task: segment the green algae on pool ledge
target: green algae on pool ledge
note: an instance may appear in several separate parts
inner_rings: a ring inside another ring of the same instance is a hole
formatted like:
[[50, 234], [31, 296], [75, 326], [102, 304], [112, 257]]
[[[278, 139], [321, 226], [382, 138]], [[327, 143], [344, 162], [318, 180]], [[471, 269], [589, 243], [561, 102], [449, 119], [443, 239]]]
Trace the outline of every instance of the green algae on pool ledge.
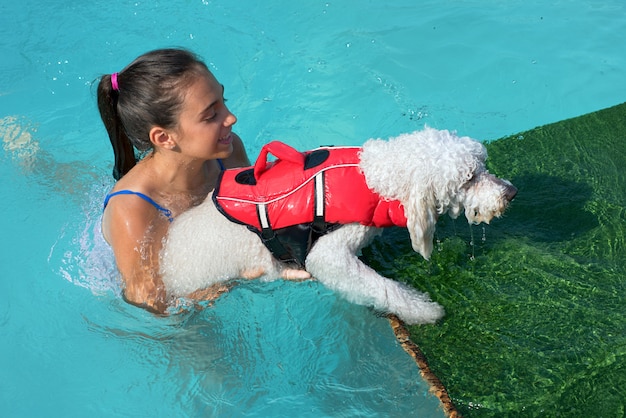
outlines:
[[438, 325], [410, 327], [411, 338], [423, 351], [433, 371], [445, 386], [455, 405], [464, 416], [497, 417], [521, 414], [525, 416], [623, 416], [626, 410], [626, 315], [623, 307], [626, 291], [626, 103], [614, 107], [534, 129], [488, 143], [488, 167], [494, 174], [511, 180], [519, 189], [518, 195], [505, 215], [488, 226], [468, 226], [463, 217], [454, 221], [445, 215], [438, 224], [436, 251], [428, 263], [411, 250], [407, 232], [399, 229], [387, 231], [363, 253], [368, 262], [384, 275], [402, 279], [424, 291], [446, 308], [446, 316]]

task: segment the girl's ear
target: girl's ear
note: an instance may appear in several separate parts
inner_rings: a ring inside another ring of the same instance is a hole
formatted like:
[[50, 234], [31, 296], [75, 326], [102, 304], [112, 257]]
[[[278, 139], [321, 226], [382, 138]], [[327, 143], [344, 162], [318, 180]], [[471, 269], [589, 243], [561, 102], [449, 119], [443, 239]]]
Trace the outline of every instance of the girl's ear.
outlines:
[[161, 127], [155, 126], [149, 131], [150, 140], [153, 145], [158, 148], [163, 148], [171, 150], [175, 148], [177, 144], [176, 143], [171, 133], [167, 130]]

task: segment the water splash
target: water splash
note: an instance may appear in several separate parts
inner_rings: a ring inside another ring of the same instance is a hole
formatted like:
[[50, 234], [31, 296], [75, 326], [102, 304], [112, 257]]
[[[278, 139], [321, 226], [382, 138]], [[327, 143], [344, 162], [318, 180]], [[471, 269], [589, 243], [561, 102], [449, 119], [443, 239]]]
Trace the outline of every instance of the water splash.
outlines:
[[95, 294], [101, 294], [112, 291], [119, 295], [121, 291], [117, 270], [112, 250], [104, 239], [101, 229], [102, 209], [102, 201], [110, 186], [105, 183], [95, 186], [90, 193], [82, 209], [82, 219], [79, 223], [75, 221], [64, 224], [57, 239], [51, 248], [48, 258], [48, 262], [58, 274], [68, 281], [76, 285], [87, 288]]

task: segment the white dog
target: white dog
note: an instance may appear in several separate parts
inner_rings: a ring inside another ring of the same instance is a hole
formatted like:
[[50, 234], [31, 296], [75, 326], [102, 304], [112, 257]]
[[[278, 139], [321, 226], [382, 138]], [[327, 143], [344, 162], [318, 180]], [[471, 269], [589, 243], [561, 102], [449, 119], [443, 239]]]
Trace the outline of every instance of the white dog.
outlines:
[[[486, 149], [482, 144], [467, 137], [459, 137], [450, 132], [427, 128], [422, 131], [406, 134], [386, 141], [378, 139], [368, 140], [359, 151], [358, 171], [364, 176], [367, 187], [379, 195], [383, 201], [399, 201], [403, 210], [413, 249], [428, 260], [432, 252], [435, 226], [439, 216], [447, 213], [454, 219], [464, 210], [469, 223], [489, 223], [492, 218], [500, 216], [518, 191], [511, 183], [491, 175], [485, 170]], [[239, 278], [244, 271], [259, 268], [265, 272], [264, 279], [278, 278], [285, 265], [276, 259], [251, 228], [230, 220], [217, 207], [211, 194], [202, 204], [179, 216], [171, 225], [162, 254], [162, 275], [169, 297], [179, 297], [217, 283]], [[357, 254], [381, 229], [374, 226], [356, 222], [329, 229], [313, 243], [304, 260], [305, 268], [314, 278], [354, 303], [370, 306], [378, 310], [395, 314], [408, 324], [433, 323], [443, 316], [444, 309], [424, 294], [396, 281], [383, 277], [358, 259]], [[255, 166], [255, 174], [265, 169], [271, 170], [272, 162], [266, 165], [264, 160]]]

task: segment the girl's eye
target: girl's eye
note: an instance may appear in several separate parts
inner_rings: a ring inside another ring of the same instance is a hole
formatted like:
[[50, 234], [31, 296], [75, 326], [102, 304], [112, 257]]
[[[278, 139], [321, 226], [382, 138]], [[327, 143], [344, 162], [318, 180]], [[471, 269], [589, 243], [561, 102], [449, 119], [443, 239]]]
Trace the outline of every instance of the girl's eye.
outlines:
[[[215, 119], [219, 113], [216, 109], [212, 109], [213, 111], [213, 112], [210, 116], [209, 114], [205, 120], [206, 122], [211, 121]], [[227, 98], [223, 98], [222, 103], [222, 107], [225, 107], [225, 103], [227, 102]]]
[[206, 115], [205, 121], [211, 121], [215, 119], [218, 114], [218, 113], [215, 108], [211, 108], [210, 111], [212, 112]]

